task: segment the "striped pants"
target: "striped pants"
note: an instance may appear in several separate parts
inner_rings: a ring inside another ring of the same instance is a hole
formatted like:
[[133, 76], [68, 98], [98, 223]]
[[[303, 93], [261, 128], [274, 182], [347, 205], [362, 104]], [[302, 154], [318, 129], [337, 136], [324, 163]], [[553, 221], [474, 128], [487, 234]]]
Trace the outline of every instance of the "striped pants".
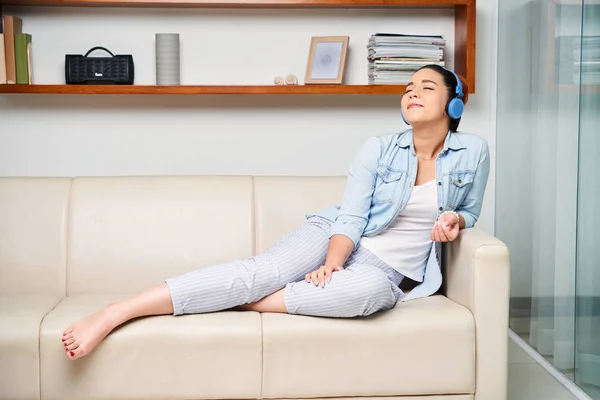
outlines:
[[304, 277], [324, 264], [328, 250], [330, 225], [329, 221], [318, 217], [312, 217], [294, 231], [284, 236], [271, 248], [258, 256], [203, 268], [166, 280], [171, 296], [175, 315], [204, 313], [225, 310], [257, 301], [283, 288], [285, 305], [289, 314], [345, 318], [369, 315], [382, 310], [393, 308], [403, 295], [398, 286], [404, 277], [360, 245], [353, 251], [344, 266], [344, 270], [333, 273], [331, 281], [323, 287], [305, 281]]

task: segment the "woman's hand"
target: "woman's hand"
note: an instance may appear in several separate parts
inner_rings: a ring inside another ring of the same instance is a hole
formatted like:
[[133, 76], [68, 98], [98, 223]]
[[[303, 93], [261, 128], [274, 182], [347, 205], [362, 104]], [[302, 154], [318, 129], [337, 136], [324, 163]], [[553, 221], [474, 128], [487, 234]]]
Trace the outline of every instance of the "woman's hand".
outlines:
[[436, 242], [450, 242], [455, 240], [458, 236], [460, 228], [459, 219], [455, 213], [451, 212], [440, 216], [434, 225], [431, 231], [431, 239]]
[[313, 273], [306, 274], [305, 279], [307, 283], [312, 282], [315, 286], [319, 286], [324, 287], [327, 282], [328, 284], [331, 280], [333, 272], [341, 271], [345, 268], [341, 267], [336, 267], [324, 265], [318, 269], [312, 272]]

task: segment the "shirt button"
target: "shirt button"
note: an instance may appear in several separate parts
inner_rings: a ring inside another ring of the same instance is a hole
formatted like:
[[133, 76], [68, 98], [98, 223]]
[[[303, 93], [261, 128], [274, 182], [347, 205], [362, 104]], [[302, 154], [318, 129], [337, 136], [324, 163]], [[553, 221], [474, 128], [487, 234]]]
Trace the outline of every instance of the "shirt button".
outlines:
[[441, 181], [437, 183], [439, 184], [437, 185], [442, 186], [442, 182]]
[[443, 207], [439, 207], [439, 210], [442, 211], [443, 209]]
[[458, 183], [462, 183], [462, 180], [460, 179], [458, 179]]

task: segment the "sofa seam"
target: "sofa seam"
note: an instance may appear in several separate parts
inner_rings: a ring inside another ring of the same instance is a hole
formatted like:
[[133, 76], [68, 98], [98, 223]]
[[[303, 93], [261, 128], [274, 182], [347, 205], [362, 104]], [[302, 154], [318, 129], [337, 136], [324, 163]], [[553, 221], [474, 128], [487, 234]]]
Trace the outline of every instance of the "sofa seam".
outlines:
[[252, 183], [252, 225], [253, 231], [252, 248], [253, 248], [252, 252], [254, 256], [258, 255], [258, 220], [257, 215], [258, 209], [257, 211], [256, 192], [256, 178], [253, 174], [251, 177]]
[[264, 360], [264, 342], [263, 321], [263, 314], [259, 312], [260, 320], [260, 325], [261, 347], [261, 379], [260, 400], [264, 399], [264, 383], [265, 379]]
[[42, 364], [41, 355], [42, 357], [41, 350], [41, 334], [42, 334], [41, 330], [43, 323], [49, 314], [57, 308], [60, 303], [65, 299], [59, 299], [51, 308], [51, 309], [47, 311], [40, 321], [38, 328], [38, 374], [39, 392], [39, 396], [40, 400], [42, 399]]
[[75, 178], [72, 178], [69, 192], [69, 196], [67, 206], [67, 219], [65, 237], [66, 240], [65, 245], [65, 297], [69, 296], [68, 284], [70, 276], [69, 252], [70, 248], [69, 245], [70, 241], [71, 221], [72, 220], [71, 216], [73, 188], [75, 182]]
[[65, 241], [64, 255], [65, 257], [64, 292], [60, 293], [58, 300], [51, 309], [47, 311], [40, 321], [38, 328], [38, 339], [37, 343], [38, 347], [38, 372], [39, 394], [39, 398], [42, 399], [42, 364], [41, 343], [42, 325], [49, 314], [56, 309], [61, 302], [68, 296], [67, 285], [68, 287], [69, 263], [69, 241], [71, 206], [73, 188], [73, 184], [76, 178], [70, 177], [70, 182], [66, 208]]
[[[256, 187], [257, 183], [256, 176], [251, 175], [252, 185], [252, 223], [253, 237], [252, 241], [253, 255], [258, 256], [258, 222], [257, 213], [258, 213], [256, 197]], [[260, 342], [260, 361], [261, 365], [260, 372], [261, 376], [260, 383], [260, 389], [259, 398], [262, 399], [264, 398], [264, 346], [263, 319], [263, 314], [259, 312]]]

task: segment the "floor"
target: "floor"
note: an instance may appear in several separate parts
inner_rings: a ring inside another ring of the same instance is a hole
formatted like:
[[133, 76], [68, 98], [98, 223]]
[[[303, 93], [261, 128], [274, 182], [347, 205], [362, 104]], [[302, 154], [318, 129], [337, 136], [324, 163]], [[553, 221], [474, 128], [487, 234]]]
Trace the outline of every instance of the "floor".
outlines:
[[575, 400], [576, 398], [558, 381], [543, 368], [517, 345], [511, 340], [509, 340], [509, 358], [508, 381], [508, 400]]

